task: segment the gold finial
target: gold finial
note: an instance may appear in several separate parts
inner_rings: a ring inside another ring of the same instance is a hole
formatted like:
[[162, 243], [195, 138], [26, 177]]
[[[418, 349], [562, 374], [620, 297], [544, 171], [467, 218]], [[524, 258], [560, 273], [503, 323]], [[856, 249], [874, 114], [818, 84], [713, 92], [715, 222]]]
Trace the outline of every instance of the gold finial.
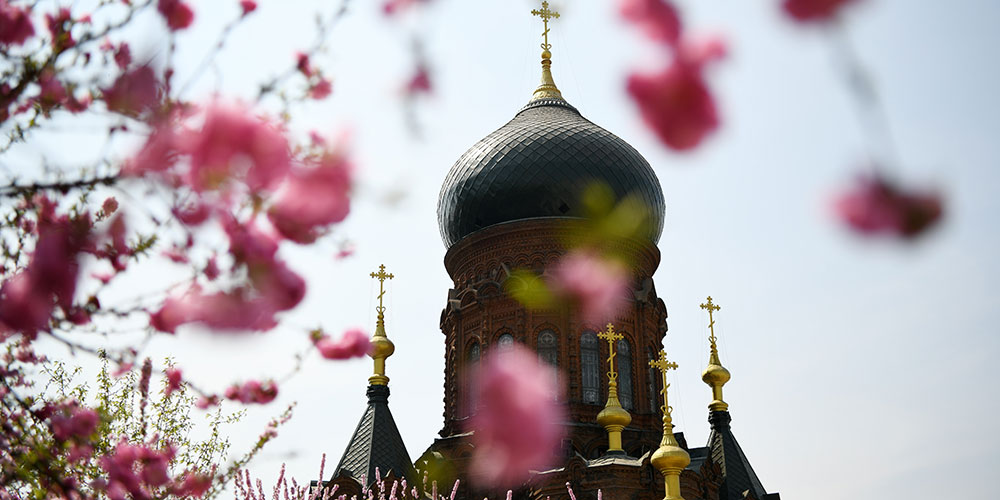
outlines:
[[559, 13], [549, 9], [549, 5], [547, 1], [542, 1], [542, 10], [534, 9], [531, 11], [532, 15], [541, 17], [543, 21], [544, 30], [542, 34], [544, 42], [540, 45], [543, 50], [541, 54], [542, 74], [541, 82], [539, 86], [533, 94], [532, 100], [552, 98], [562, 99], [561, 93], [555, 84], [551, 72], [551, 45], [548, 40], [549, 29], [548, 24], [549, 20], [560, 17]]
[[624, 338], [621, 334], [614, 331], [613, 325], [609, 323], [606, 330], [598, 334], [599, 338], [607, 341], [609, 346], [609, 356], [607, 360], [609, 365], [608, 378], [608, 398], [605, 408], [597, 415], [597, 423], [607, 429], [609, 436], [609, 443], [608, 452], [624, 452], [621, 443], [621, 433], [624, 428], [631, 423], [631, 415], [621, 406], [617, 393], [617, 373], [614, 368], [615, 348], [615, 342]]
[[385, 293], [384, 286], [384, 282], [388, 279], [390, 280], [394, 278], [393, 274], [385, 272], [385, 266], [380, 264], [379, 271], [370, 273], [371, 277], [379, 280], [380, 284], [380, 292], [378, 296], [379, 304], [376, 308], [378, 314], [376, 330], [373, 336], [371, 356], [374, 361], [374, 373], [369, 379], [369, 383], [373, 385], [387, 385], [389, 380], [385, 373], [385, 360], [394, 353], [394, 345], [386, 336], [384, 324], [384, 316], [385, 308], [383, 304], [383, 298]]
[[709, 325], [710, 333], [710, 356], [709, 363], [703, 372], [702, 377], [703, 381], [712, 388], [713, 394], [713, 400], [708, 407], [713, 411], [727, 411], [728, 405], [723, 399], [722, 388], [731, 378], [730, 372], [726, 368], [722, 366], [719, 356], [717, 346], [717, 339], [714, 333], [714, 319], [713, 312], [722, 308], [712, 302], [712, 297], [709, 296], [706, 303], [700, 304], [700, 308], [707, 310], [709, 314], [710, 321]]
[[680, 490], [679, 474], [690, 464], [690, 457], [687, 451], [680, 446], [673, 433], [672, 410], [668, 402], [668, 389], [667, 372], [672, 369], [677, 370], [678, 364], [667, 360], [665, 351], [660, 349], [658, 359], [649, 362], [649, 366], [656, 368], [661, 372], [663, 388], [660, 392], [663, 397], [663, 405], [661, 409], [663, 416], [663, 436], [659, 447], [653, 454], [650, 460], [652, 465], [664, 475], [665, 485], [665, 495], [664, 500], [683, 500]]

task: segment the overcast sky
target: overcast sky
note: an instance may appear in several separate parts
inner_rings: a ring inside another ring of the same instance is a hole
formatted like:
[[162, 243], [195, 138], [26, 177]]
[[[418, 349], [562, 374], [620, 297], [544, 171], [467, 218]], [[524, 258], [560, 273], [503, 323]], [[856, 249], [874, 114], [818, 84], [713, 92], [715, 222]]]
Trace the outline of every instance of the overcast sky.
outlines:
[[[564, 15], [552, 24], [553, 75], [565, 98], [589, 119], [628, 141], [650, 161], [664, 190], [668, 209], [655, 284], [669, 311], [666, 349], [681, 366], [672, 376], [671, 397], [677, 426], [693, 447], [707, 442], [710, 389], [699, 380], [707, 358], [707, 316], [697, 306], [710, 294], [723, 307], [717, 318], [722, 360], [734, 376], [725, 389], [737, 437], [766, 488], [790, 499], [989, 498], [986, 479], [1000, 467], [1000, 435], [985, 426], [1000, 409], [998, 378], [992, 365], [999, 352], [1000, 276], [998, 227], [1000, 179], [999, 3], [989, 0], [869, 0], [849, 12], [848, 33], [880, 88], [901, 162], [892, 169], [912, 185], [937, 187], [945, 194], [945, 221], [933, 234], [912, 243], [860, 240], [842, 229], [829, 213], [830, 198], [862, 169], [869, 146], [833, 59], [833, 46], [820, 30], [795, 26], [782, 16], [777, 1], [747, 2], [708, 0], [682, 2], [686, 23], [697, 32], [721, 32], [731, 43], [731, 56], [709, 72], [722, 112], [723, 127], [693, 154], [672, 154], [645, 129], [624, 91], [624, 78], [634, 69], [658, 65], [658, 54], [618, 18], [613, 1], [565, 0], [552, 3]], [[281, 249], [293, 267], [308, 276], [309, 294], [280, 330], [261, 336], [216, 337], [189, 330], [153, 342], [150, 354], [175, 356], [190, 377], [217, 391], [232, 379], [280, 375], [308, 342], [302, 330], [320, 325], [334, 333], [355, 325], [373, 329], [375, 288], [367, 274], [383, 263], [397, 276], [389, 283], [387, 331], [397, 350], [388, 361], [392, 411], [413, 460], [426, 449], [442, 425], [443, 337], [437, 325], [449, 288], [436, 217], [437, 195], [447, 170], [468, 147], [510, 119], [537, 86], [540, 21], [529, 15], [533, 2], [434, 0], [421, 16], [386, 22], [375, 2], [357, 2], [331, 35], [330, 51], [314, 61], [335, 78], [332, 98], [298, 109], [300, 130], [350, 131], [361, 183], [351, 215], [329, 242], [315, 247]], [[324, 452], [332, 473], [362, 413], [371, 360], [332, 363], [313, 357], [281, 391], [280, 402], [252, 412], [233, 437], [236, 450], [247, 447], [283, 402], [298, 401], [296, 415], [252, 468], [268, 483], [284, 461], [299, 480], [313, 477]], [[252, 95], [253, 84], [288, 66], [293, 52], [309, 45], [313, 14], [335, 2], [261, 0], [259, 10], [233, 34], [216, 73], [208, 74], [193, 94]], [[433, 72], [434, 95], [416, 108], [424, 139], [416, 140], [406, 127], [398, 89], [411, 71], [408, 50], [411, 31], [423, 37]], [[236, 13], [233, 2], [196, 2], [197, 23], [180, 41], [181, 76], [199, 61], [221, 23]], [[339, 237], [356, 242], [357, 255], [339, 263], [332, 258]], [[111, 293], [132, 294], [143, 277]]]

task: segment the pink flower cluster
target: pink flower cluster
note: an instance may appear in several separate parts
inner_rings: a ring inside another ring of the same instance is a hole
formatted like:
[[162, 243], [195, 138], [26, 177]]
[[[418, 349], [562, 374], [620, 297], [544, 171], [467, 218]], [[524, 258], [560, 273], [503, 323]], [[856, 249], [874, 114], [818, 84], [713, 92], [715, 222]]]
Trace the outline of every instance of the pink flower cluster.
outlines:
[[22, 44], [29, 38], [34, 35], [34, 28], [30, 18], [30, 11], [26, 8], [18, 8], [9, 4], [7, 0], [0, 0], [0, 45], [18, 45]]
[[258, 404], [265, 404], [271, 402], [276, 398], [278, 391], [277, 385], [272, 381], [259, 382], [259, 381], [252, 380], [246, 382], [241, 385], [234, 385], [227, 389], [225, 396], [228, 399], [241, 402], [245, 404], [255, 403]]
[[561, 258], [549, 279], [549, 284], [553, 292], [567, 299], [578, 306], [583, 321], [593, 325], [602, 325], [607, 321], [612, 320], [625, 304], [629, 291], [629, 271], [617, 261], [607, 258], [588, 250], [579, 249], [570, 252]]
[[621, 12], [624, 17], [638, 26], [649, 38], [663, 46], [672, 56], [671, 63], [658, 71], [646, 74], [636, 73], [629, 76], [627, 84], [628, 92], [636, 102], [644, 121], [667, 146], [679, 151], [690, 150], [700, 144], [706, 136], [718, 127], [719, 119], [715, 101], [704, 79], [704, 69], [708, 63], [720, 59], [725, 53], [724, 43], [716, 37], [696, 42], [685, 38], [678, 12], [668, 0], [621, 0]]
[[782, 6], [786, 13], [794, 19], [800, 22], [818, 22], [829, 21], [834, 19], [841, 7], [855, 0], [784, 0]]
[[194, 20], [194, 14], [191, 8], [184, 2], [180, 0], [158, 0], [157, 9], [164, 18], [170, 30], [177, 31], [189, 27]]
[[100, 465], [107, 475], [105, 479], [99, 480], [94, 486], [105, 493], [112, 500], [123, 500], [130, 497], [134, 499], [152, 499], [150, 488], [158, 488], [170, 484], [169, 465], [176, 451], [169, 445], [160, 450], [155, 450], [148, 446], [131, 445], [124, 437], [116, 446], [113, 454], [106, 455], [99, 460]]
[[324, 358], [340, 360], [365, 356], [371, 353], [372, 347], [370, 338], [364, 331], [359, 328], [353, 328], [345, 331], [341, 338], [335, 340], [320, 332], [315, 333], [313, 339], [314, 343], [320, 353]]
[[884, 234], [904, 238], [913, 238], [923, 233], [939, 221], [942, 213], [942, 205], [940, 195], [932, 192], [906, 192], [883, 178], [875, 176], [860, 177], [852, 189], [840, 195], [835, 202], [835, 209], [840, 218], [855, 231], [865, 234]]
[[563, 409], [557, 398], [561, 391], [556, 382], [557, 378], [552, 368], [539, 362], [535, 353], [515, 343], [510, 349], [496, 351], [485, 358], [478, 372], [472, 375], [473, 400], [479, 402], [478, 411], [470, 420], [467, 430], [474, 431], [472, 438], [475, 446], [471, 460], [470, 470], [473, 477], [490, 487], [503, 487], [519, 483], [528, 477], [529, 471], [542, 469], [553, 462], [564, 432], [561, 423], [563, 419]]
[[4, 281], [0, 288], [0, 340], [13, 332], [21, 332], [32, 340], [38, 331], [46, 329], [57, 305], [71, 318], [79, 312], [72, 307], [79, 269], [77, 254], [90, 245], [89, 236], [89, 220], [84, 218], [72, 219], [65, 216], [56, 216], [54, 204], [39, 196], [37, 203], [41, 206], [37, 230], [38, 237], [27, 268]]

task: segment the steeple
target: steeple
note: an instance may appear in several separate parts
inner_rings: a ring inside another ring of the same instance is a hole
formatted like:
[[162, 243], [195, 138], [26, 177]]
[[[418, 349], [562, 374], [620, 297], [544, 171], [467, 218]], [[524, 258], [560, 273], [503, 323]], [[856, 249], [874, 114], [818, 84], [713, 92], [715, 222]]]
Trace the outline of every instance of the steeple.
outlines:
[[548, 39], [549, 30], [548, 23], [550, 19], [559, 18], [560, 14], [549, 9], [549, 5], [547, 1], [542, 1], [542, 10], [535, 9], [531, 11], [532, 15], [539, 16], [543, 21], [544, 30], [542, 34], [543, 38], [541, 58], [542, 71], [541, 82], [537, 89], [533, 92], [532, 101], [544, 99], [562, 99], [562, 96], [553, 79], [551, 72], [551, 45]]
[[668, 402], [668, 392], [667, 371], [678, 368], [678, 363], [667, 361], [665, 350], [660, 349], [658, 359], [649, 362], [650, 366], [656, 368], [661, 372], [663, 388], [661, 392], [663, 399], [661, 410], [663, 414], [663, 436], [659, 448], [655, 451], [650, 459], [651, 464], [664, 475], [665, 485], [665, 495], [664, 500], [683, 500], [680, 491], [680, 474], [691, 462], [690, 455], [679, 444], [673, 433], [672, 410]]
[[369, 276], [379, 280], [380, 285], [380, 289], [378, 297], [379, 304], [376, 308], [377, 314], [377, 319], [376, 330], [371, 341], [372, 345], [372, 350], [370, 355], [374, 361], [374, 373], [369, 379], [369, 383], [373, 385], [387, 385], [389, 380], [385, 373], [385, 360], [394, 353], [394, 344], [388, 339], [385, 331], [384, 318], [385, 308], [383, 304], [383, 297], [385, 293], [384, 283], [387, 279], [391, 280], [395, 276], [390, 273], [385, 273], [385, 265], [380, 265], [378, 273], [372, 272]]
[[712, 388], [713, 396], [713, 400], [708, 407], [713, 411], [724, 411], [728, 410], [728, 405], [723, 399], [722, 387], [731, 379], [730, 373], [726, 368], [722, 366], [719, 356], [717, 346], [717, 341], [714, 331], [714, 321], [713, 312], [721, 309], [721, 307], [713, 303], [711, 296], [707, 296], [707, 303], [700, 304], [700, 308], [707, 310], [709, 314], [710, 321], [709, 325], [710, 333], [710, 357], [708, 365], [702, 373], [702, 380]]
[[609, 441], [608, 454], [625, 454], [622, 447], [621, 434], [622, 430], [631, 423], [631, 415], [621, 406], [617, 392], [617, 373], [614, 368], [615, 348], [615, 342], [624, 338], [621, 334], [615, 332], [612, 324], [608, 323], [606, 330], [598, 334], [598, 337], [608, 342], [609, 349], [608, 368], [608, 398], [605, 408], [597, 415], [597, 423], [607, 429]]
[[386, 336], [384, 321], [385, 307], [382, 300], [385, 294], [384, 282], [395, 277], [385, 271], [385, 266], [381, 265], [377, 273], [372, 271], [371, 277], [379, 280], [380, 286], [378, 298], [376, 330], [371, 341], [372, 347], [371, 356], [374, 361], [374, 374], [368, 378], [369, 385], [367, 389], [368, 404], [328, 486], [343, 481], [353, 481], [363, 488], [374, 481], [376, 467], [380, 470], [383, 478], [391, 476], [399, 479], [413, 476], [413, 466], [388, 405], [389, 390], [388, 383], [389, 379], [385, 374], [385, 359], [394, 353], [394, 345]]

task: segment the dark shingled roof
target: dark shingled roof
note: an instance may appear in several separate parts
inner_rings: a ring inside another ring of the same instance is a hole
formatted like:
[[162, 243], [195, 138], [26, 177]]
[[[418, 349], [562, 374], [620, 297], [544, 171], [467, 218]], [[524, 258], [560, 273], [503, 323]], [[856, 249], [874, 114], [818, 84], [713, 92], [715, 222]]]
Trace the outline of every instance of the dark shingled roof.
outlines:
[[731, 417], [728, 411], [712, 411], [709, 417], [712, 428], [707, 447], [710, 451], [710, 458], [719, 465], [724, 479], [719, 491], [719, 500], [744, 500], [744, 491], [750, 491], [754, 497], [760, 500], [767, 498], [779, 498], [776, 494], [769, 497], [732, 432], [730, 427]]
[[333, 478], [339, 477], [342, 471], [360, 483], [363, 475], [369, 484], [374, 481], [376, 466], [383, 477], [392, 472], [397, 478], [410, 477], [413, 470], [412, 463], [388, 406], [389, 387], [382, 385], [370, 385], [367, 390], [368, 405], [334, 473]]
[[588, 216], [581, 200], [584, 191], [596, 181], [609, 186], [619, 201], [632, 193], [651, 211], [646, 238], [655, 243], [661, 234], [665, 215], [664, 197], [658, 179], [646, 160], [628, 143], [586, 119], [572, 106], [562, 99], [543, 99], [529, 102], [511, 121], [475, 144], [453, 165], [442, 186], [438, 204], [439, 228], [447, 248], [473, 232], [500, 223], [540, 217], [584, 217]]

